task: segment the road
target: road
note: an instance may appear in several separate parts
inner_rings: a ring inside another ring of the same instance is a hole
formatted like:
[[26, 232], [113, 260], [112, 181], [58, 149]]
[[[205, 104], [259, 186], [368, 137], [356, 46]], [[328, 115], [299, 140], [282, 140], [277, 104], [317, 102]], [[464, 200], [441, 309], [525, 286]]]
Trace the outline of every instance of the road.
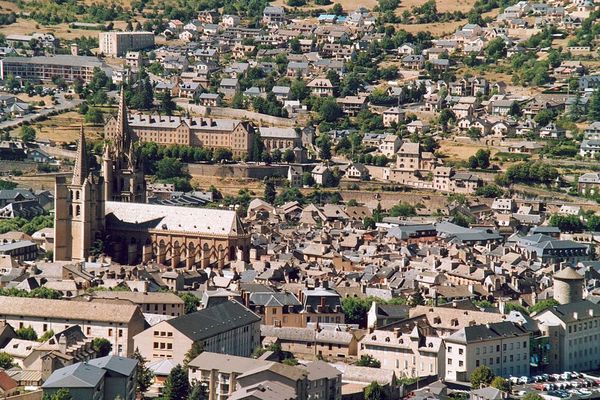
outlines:
[[51, 108], [46, 108], [39, 110], [34, 113], [28, 114], [21, 118], [10, 120], [0, 122], [0, 129], [4, 130], [7, 129], [12, 129], [21, 125], [24, 123], [31, 123], [43, 117], [46, 117], [50, 115], [64, 112], [75, 108], [81, 104], [84, 100], [76, 99], [69, 100], [65, 98], [65, 93], [60, 93], [54, 97], [58, 100], [58, 103]]

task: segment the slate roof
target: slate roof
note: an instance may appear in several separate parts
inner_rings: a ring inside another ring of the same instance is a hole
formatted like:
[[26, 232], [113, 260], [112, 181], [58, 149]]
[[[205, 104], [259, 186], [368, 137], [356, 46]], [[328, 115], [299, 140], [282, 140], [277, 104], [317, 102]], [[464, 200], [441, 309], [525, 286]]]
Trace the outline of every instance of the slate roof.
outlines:
[[111, 355], [94, 359], [88, 361], [88, 364], [109, 371], [115, 372], [122, 375], [126, 376], [130, 376], [137, 367], [137, 360], [129, 358], [122, 357]]
[[189, 314], [172, 319], [166, 322], [186, 336], [194, 341], [206, 339], [238, 327], [242, 327], [255, 322], [259, 322], [261, 318], [236, 301], [232, 300]]
[[97, 386], [99, 382], [103, 379], [106, 372], [104, 369], [85, 363], [77, 363], [54, 371], [42, 386], [44, 389], [57, 388], [93, 388]]

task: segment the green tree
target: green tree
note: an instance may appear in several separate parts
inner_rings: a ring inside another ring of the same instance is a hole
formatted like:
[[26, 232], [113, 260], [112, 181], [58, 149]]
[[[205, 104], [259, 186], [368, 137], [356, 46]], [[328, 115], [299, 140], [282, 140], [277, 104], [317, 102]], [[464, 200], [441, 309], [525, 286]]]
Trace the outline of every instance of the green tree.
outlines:
[[294, 152], [290, 149], [286, 149], [283, 153], [282, 158], [283, 161], [287, 163], [293, 163], [295, 160], [295, 156]]
[[482, 197], [489, 198], [494, 198], [501, 197], [504, 193], [503, 189], [498, 186], [499, 185], [493, 184], [485, 184], [485, 185], [476, 189], [475, 194]]
[[187, 400], [205, 400], [209, 397], [206, 391], [206, 386], [198, 382], [196, 382], [191, 386], [190, 393]]
[[13, 357], [9, 354], [5, 352], [0, 352], [0, 368], [3, 369], [9, 369], [13, 367], [14, 365], [14, 361]]
[[265, 183], [264, 193], [263, 198], [267, 203], [273, 204], [275, 200], [277, 193], [276, 191], [274, 182], [270, 180], [266, 180]]
[[147, 361], [140, 352], [138, 348], [136, 348], [132, 357], [138, 361], [136, 380], [136, 393], [143, 395], [147, 391], [152, 384], [154, 375], [152, 371], [145, 365]]
[[489, 367], [485, 365], [481, 365], [473, 370], [470, 380], [472, 389], [479, 388], [485, 386], [489, 386], [493, 379], [494, 375], [492, 371]]
[[365, 400], [386, 400], [387, 398], [384, 387], [377, 382], [373, 381], [365, 388], [364, 392], [364, 396]]
[[64, 388], [61, 388], [51, 396], [46, 394], [44, 395], [43, 400], [72, 400], [73, 398], [70, 393], [68, 389]]
[[186, 367], [187, 369], [188, 364], [204, 351], [204, 349], [201, 342], [199, 341], [194, 341], [192, 344], [191, 348], [186, 352], [184, 360], [184, 367]]
[[596, 89], [590, 98], [588, 108], [588, 119], [591, 121], [599, 121], [600, 119], [600, 89]]
[[510, 390], [510, 382], [502, 377], [498, 376], [495, 376], [491, 382], [490, 386], [494, 387], [495, 388], [504, 392], [509, 392]]
[[563, 232], [578, 232], [583, 231], [584, 225], [579, 216], [573, 215], [564, 215], [554, 214], [550, 217], [549, 224], [550, 226], [557, 227]]
[[98, 357], [103, 357], [109, 355], [112, 349], [112, 345], [109, 340], [108, 340], [104, 338], [94, 338], [92, 341], [91, 345], [92, 349], [96, 352]]
[[10, 181], [2, 179], [0, 179], [0, 190], [11, 190], [17, 187], [17, 183]]
[[319, 112], [321, 119], [327, 122], [334, 122], [343, 115], [342, 111], [340, 107], [334, 98], [329, 97], [324, 99], [319, 109]]
[[41, 337], [40, 336], [37, 340], [42, 343], [46, 342], [48, 340], [55, 335], [53, 330], [49, 330], [45, 332], [44, 333]]
[[32, 127], [29, 125], [23, 125], [21, 128], [20, 133], [20, 137], [23, 142], [28, 143], [34, 142], [36, 139], [36, 130]]
[[416, 214], [416, 208], [410, 204], [404, 203], [402, 203], [402, 202], [398, 204], [393, 206], [390, 210], [390, 216], [393, 217], [404, 217], [415, 216]]
[[525, 396], [521, 399], [524, 400], [544, 400], [544, 397], [535, 392], [529, 392], [525, 394]]
[[101, 110], [96, 107], [88, 107], [84, 117], [86, 123], [97, 124], [102, 124], [103, 122], [103, 114]]
[[355, 364], [358, 366], [376, 368], [380, 368], [381, 366], [381, 362], [370, 355], [368, 355], [362, 354], [359, 360], [357, 360]]
[[162, 95], [160, 99], [160, 110], [166, 115], [171, 116], [175, 110], [176, 109], [176, 105], [174, 101], [172, 99], [171, 94], [169, 90], [166, 90]]
[[542, 300], [538, 302], [534, 305], [530, 307], [529, 308], [528, 310], [530, 314], [539, 313], [555, 306], [559, 305], [558, 301], [557, 301], [553, 299], [545, 299], [547, 300]]
[[182, 292], [177, 295], [184, 301], [184, 309], [186, 314], [192, 313], [197, 311], [197, 307], [198, 307], [200, 303], [200, 299], [198, 297], [191, 293], [187, 292]]
[[19, 339], [34, 341], [38, 340], [37, 334], [34, 329], [30, 326], [26, 326], [28, 327], [22, 327], [15, 331], [16, 334]]
[[511, 106], [508, 113], [511, 116], [515, 117], [519, 117], [522, 115], [522, 111], [520, 106], [518, 102], [514, 101], [511, 105]]
[[185, 175], [183, 169], [183, 165], [181, 161], [175, 158], [169, 157], [165, 157], [156, 163], [156, 177], [159, 179], [168, 179], [172, 178], [181, 177]]
[[316, 143], [319, 149], [319, 158], [322, 160], [330, 160], [332, 155], [331, 152], [331, 142], [329, 136], [325, 134], [321, 134], [317, 139]]
[[188, 379], [188, 372], [179, 364], [171, 370], [170, 373], [165, 382], [162, 399], [165, 400], [186, 400], [190, 392], [190, 385]]
[[332, 8], [332, 10], [333, 14], [338, 15], [343, 15], [343, 8], [341, 4], [337, 3], [335, 3]]

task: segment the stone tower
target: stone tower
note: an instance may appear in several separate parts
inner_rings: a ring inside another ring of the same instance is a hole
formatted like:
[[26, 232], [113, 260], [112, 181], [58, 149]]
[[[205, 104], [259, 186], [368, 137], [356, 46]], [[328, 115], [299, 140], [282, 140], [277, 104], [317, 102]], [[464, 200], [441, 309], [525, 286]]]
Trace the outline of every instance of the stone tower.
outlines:
[[55, 261], [85, 261], [90, 254], [90, 250], [94, 241], [103, 237], [105, 215], [103, 185], [102, 179], [90, 173], [88, 166], [84, 133], [83, 126], [81, 129], [73, 175], [70, 180], [66, 177], [57, 177], [55, 184], [55, 242], [54, 257]]
[[583, 288], [584, 278], [576, 270], [571, 267], [567, 267], [554, 274], [553, 279], [553, 296], [556, 301], [561, 304], [567, 304], [577, 302], [583, 300]]
[[102, 170], [104, 181], [104, 193], [106, 201], [112, 201], [146, 203], [146, 190], [143, 169], [133, 142], [128, 120], [127, 110], [123, 88], [120, 93], [118, 114], [116, 119], [107, 124], [106, 135], [106, 142], [102, 159]]

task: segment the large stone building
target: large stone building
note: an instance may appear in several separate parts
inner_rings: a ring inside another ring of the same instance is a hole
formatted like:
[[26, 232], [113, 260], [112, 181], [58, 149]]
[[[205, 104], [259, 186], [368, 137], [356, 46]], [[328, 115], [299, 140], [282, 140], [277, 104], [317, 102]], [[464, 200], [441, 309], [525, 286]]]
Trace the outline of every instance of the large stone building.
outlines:
[[584, 280], [574, 268], [567, 267], [554, 275], [554, 298], [561, 304], [533, 315], [543, 336], [549, 340], [548, 372], [556, 372], [586, 370], [594, 370], [600, 367], [600, 347], [597, 340], [600, 335], [600, 305], [587, 300], [583, 300], [583, 288]]
[[[230, 119], [218, 119], [198, 117], [194, 118], [187, 118], [176, 116], [169, 116], [136, 114], [128, 118], [128, 124], [133, 138], [142, 142], [151, 142], [164, 145], [177, 144], [192, 146], [200, 146], [215, 149], [219, 148], [230, 149], [235, 157], [242, 157], [251, 152], [255, 130], [250, 122]], [[110, 118], [105, 127], [105, 135], [110, 137], [119, 131], [121, 122], [116, 118]]]
[[93, 76], [95, 68], [99, 68], [111, 74], [109, 67], [96, 57], [86, 56], [55, 55], [53, 56], [15, 57], [6, 57], [0, 61], [0, 79], [4, 80], [9, 76], [18, 76], [24, 80], [28, 80], [50, 82], [55, 76], [60, 76], [67, 82], [73, 82], [79, 79], [85, 83], [89, 83]]
[[117, 57], [124, 56], [127, 52], [141, 50], [154, 46], [155, 40], [155, 35], [151, 32], [145, 32], [138, 31], [134, 32], [103, 32], [99, 33], [99, 50], [101, 54]]
[[15, 329], [26, 327], [32, 327], [39, 338], [49, 331], [60, 332], [74, 325], [79, 325], [87, 338], [107, 338], [112, 345], [113, 355], [133, 355], [133, 337], [144, 330], [145, 321], [139, 306], [112, 302], [79, 302], [34, 298], [19, 298], [12, 301], [0, 301], [0, 319], [8, 323]]
[[163, 321], [138, 334], [134, 339], [135, 346], [147, 360], [171, 359], [179, 363], [183, 362], [186, 355], [194, 343], [199, 343], [204, 351], [247, 357], [260, 345], [260, 317], [255, 314], [235, 300], [231, 300], [190, 314]]
[[[206, 267], [213, 262], [222, 268], [226, 261], [237, 259], [248, 261], [250, 238], [235, 211], [145, 204], [145, 184], [143, 172], [133, 144], [134, 134], [129, 122], [122, 92], [118, 115], [110, 121], [106, 131], [107, 142], [102, 161], [102, 177], [98, 177], [88, 169], [83, 130], [80, 139], [73, 177], [70, 181], [63, 176], [56, 179], [55, 245], [55, 261], [83, 261], [92, 255], [92, 248], [102, 249], [117, 262], [126, 263], [155, 260], [173, 267], [185, 266], [190, 269], [199, 266]], [[103, 241], [103, 246], [94, 246], [99, 241]]]

